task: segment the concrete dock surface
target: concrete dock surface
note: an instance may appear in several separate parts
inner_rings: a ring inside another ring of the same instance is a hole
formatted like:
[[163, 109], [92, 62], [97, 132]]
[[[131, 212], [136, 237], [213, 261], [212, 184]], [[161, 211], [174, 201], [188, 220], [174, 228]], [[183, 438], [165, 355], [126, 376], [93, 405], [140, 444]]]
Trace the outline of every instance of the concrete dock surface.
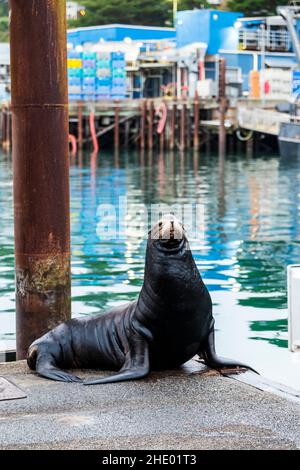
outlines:
[[[296, 395], [294, 400], [265, 391], [240, 381], [241, 374], [237, 380], [207, 369], [197, 361], [193, 360], [180, 369], [152, 373], [146, 378], [139, 381], [90, 386], [74, 383], [67, 384], [42, 379], [28, 369], [25, 361], [0, 364], [0, 376], [15, 384], [28, 395], [24, 399], [0, 401], [0, 449], [93, 449], [116, 450], [151, 449], [174, 450], [218, 449], [300, 449], [300, 401]], [[95, 371], [77, 371], [76, 374], [84, 378], [107, 374]]]

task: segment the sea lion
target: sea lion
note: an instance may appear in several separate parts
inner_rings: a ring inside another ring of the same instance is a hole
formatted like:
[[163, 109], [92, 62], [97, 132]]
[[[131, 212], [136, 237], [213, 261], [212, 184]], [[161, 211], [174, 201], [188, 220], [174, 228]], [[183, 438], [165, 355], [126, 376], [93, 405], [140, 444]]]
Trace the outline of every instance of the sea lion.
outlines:
[[178, 367], [198, 354], [209, 367], [218, 369], [225, 368], [252, 368], [236, 361], [218, 357], [215, 351], [214, 328], [211, 297], [203, 281], [194, 261], [183, 225], [172, 215], [164, 216], [149, 232], [147, 246], [144, 282], [137, 300], [93, 317], [73, 319], [60, 325], [37, 340], [30, 346], [27, 361], [30, 368], [35, 370], [41, 376], [54, 380], [70, 382], [81, 381], [79, 377], [69, 374], [60, 368], [98, 368], [119, 371], [114, 375], [84, 382], [86, 384], [101, 384], [142, 378], [148, 374], [150, 370], [169, 369]]

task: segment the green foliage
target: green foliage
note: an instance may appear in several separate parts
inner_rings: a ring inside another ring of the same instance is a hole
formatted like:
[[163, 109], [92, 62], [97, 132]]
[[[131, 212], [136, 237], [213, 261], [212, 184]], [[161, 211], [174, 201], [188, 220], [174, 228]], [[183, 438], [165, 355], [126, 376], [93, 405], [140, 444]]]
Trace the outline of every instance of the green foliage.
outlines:
[[6, 17], [1, 17], [0, 20], [0, 42], [8, 42], [9, 34], [9, 29], [8, 18]]
[[7, 0], [0, 0], [0, 42], [7, 42], [8, 40], [8, 33], [9, 29], [8, 18], [8, 4]]
[[[86, 15], [78, 18], [78, 20], [69, 22], [71, 27], [118, 23], [144, 25], [163, 26], [172, 24], [173, 10], [173, 0], [86, 0], [81, 0], [80, 4], [86, 8]], [[206, 0], [178, 0], [178, 10], [183, 10], [207, 7], [208, 5]]]
[[285, 5], [288, 2], [285, 0], [229, 0], [226, 4], [226, 6], [229, 10], [241, 12], [245, 14], [245, 16], [265, 16], [269, 15], [276, 14], [276, 7]]
[[8, 4], [7, 0], [0, 0], [0, 17], [7, 17], [8, 15]]

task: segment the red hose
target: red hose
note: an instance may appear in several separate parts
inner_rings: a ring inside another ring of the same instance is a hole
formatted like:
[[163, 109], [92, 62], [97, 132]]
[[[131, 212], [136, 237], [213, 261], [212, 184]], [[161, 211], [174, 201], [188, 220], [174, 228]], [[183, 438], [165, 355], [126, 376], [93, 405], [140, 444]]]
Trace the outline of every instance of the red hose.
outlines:
[[96, 153], [99, 151], [99, 147], [98, 140], [96, 135], [95, 124], [95, 119], [94, 112], [91, 112], [89, 118], [90, 129], [93, 145], [93, 152], [97, 152]]
[[162, 134], [164, 130], [166, 123], [168, 110], [166, 105], [163, 101], [159, 106], [157, 110], [156, 109], [156, 114], [160, 117], [157, 128], [157, 132], [158, 134]]
[[71, 143], [71, 153], [73, 156], [76, 155], [77, 151], [77, 141], [75, 136], [71, 134], [69, 134], [69, 143]]

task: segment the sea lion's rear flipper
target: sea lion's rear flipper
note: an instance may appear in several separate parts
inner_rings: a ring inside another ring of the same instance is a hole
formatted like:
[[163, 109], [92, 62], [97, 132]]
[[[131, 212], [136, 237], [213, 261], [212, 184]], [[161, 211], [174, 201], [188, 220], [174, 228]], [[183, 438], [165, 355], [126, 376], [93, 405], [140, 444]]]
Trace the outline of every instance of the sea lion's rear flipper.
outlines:
[[35, 369], [38, 374], [39, 375], [48, 379], [65, 382], [82, 382], [82, 379], [74, 375], [68, 373], [60, 369], [56, 366], [54, 358], [49, 354], [38, 354], [37, 357]]
[[84, 382], [84, 385], [90, 385], [110, 383], [123, 381], [134, 380], [142, 378], [148, 375], [150, 369], [149, 360], [149, 349], [147, 341], [139, 335], [135, 334], [130, 340], [130, 350], [126, 353], [125, 361], [123, 366], [118, 373], [111, 376], [106, 377], [93, 380], [88, 380]]
[[212, 329], [208, 336], [208, 337], [205, 343], [202, 347], [198, 354], [205, 364], [210, 367], [214, 369], [232, 369], [236, 370], [243, 369], [248, 369], [258, 374], [258, 372], [248, 365], [239, 362], [234, 360], [218, 356], [215, 350], [215, 344], [214, 329]]

